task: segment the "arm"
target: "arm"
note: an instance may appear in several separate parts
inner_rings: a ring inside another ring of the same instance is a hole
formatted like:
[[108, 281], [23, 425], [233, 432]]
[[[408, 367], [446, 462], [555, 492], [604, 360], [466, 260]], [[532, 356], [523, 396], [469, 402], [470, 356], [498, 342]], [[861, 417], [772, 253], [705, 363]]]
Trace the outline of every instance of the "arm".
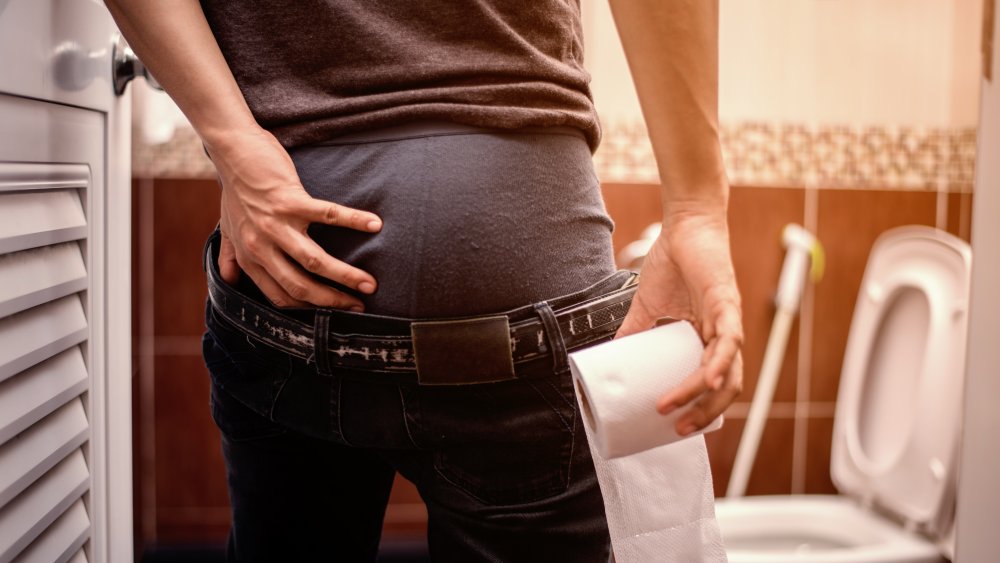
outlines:
[[727, 220], [728, 188], [718, 135], [718, 0], [611, 0], [611, 6], [634, 80], [661, 177], [664, 229], [646, 257], [635, 300], [617, 336], [622, 336], [650, 328], [658, 317], [667, 316], [692, 320], [707, 345], [700, 369], [677, 389], [659, 398], [658, 409], [664, 414], [690, 403], [692, 407], [678, 419], [676, 429], [683, 435], [703, 427], [724, 411], [740, 392], [742, 381], [740, 300], [730, 255]]
[[382, 225], [376, 215], [311, 198], [302, 186], [290, 157], [276, 139], [257, 124], [226, 62], [197, 0], [151, 1], [140, 0], [110, 0], [105, 3], [130, 45], [192, 124], [217, 168], [222, 186], [221, 227], [223, 234], [219, 263], [223, 278], [231, 284], [237, 281], [241, 268], [276, 306], [312, 305], [361, 309], [360, 300], [313, 280], [306, 270], [365, 293], [374, 292], [375, 282], [371, 275], [331, 257], [305, 234], [309, 223], [317, 222], [375, 233]]

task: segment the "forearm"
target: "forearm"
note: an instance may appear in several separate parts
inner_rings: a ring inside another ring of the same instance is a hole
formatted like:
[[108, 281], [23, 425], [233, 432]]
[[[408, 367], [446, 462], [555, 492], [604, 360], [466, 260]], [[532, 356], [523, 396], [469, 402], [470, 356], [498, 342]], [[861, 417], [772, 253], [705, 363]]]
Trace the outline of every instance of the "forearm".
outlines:
[[106, 3], [115, 21], [132, 48], [185, 115], [211, 152], [214, 147], [221, 147], [244, 131], [254, 131], [258, 127], [226, 62], [197, 0], [107, 0]]
[[612, 11], [630, 67], [660, 173], [665, 219], [677, 213], [709, 211], [725, 213], [728, 199], [728, 188], [718, 135], [718, 0], [611, 0]]

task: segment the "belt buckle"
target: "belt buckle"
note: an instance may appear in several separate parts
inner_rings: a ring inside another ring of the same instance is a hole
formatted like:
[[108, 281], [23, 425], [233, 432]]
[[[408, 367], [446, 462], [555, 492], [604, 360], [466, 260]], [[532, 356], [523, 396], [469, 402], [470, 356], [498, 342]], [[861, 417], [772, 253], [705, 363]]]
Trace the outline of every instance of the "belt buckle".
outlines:
[[515, 379], [509, 321], [507, 315], [499, 315], [465, 319], [411, 322], [411, 333], [418, 380], [420, 385], [455, 385], [494, 382]]

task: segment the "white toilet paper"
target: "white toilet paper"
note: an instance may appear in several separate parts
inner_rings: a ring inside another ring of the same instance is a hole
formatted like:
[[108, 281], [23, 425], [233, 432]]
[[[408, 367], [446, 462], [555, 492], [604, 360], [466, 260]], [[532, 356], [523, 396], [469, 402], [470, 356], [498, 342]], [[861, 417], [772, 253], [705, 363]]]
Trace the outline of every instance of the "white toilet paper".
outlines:
[[[701, 339], [692, 325], [685, 321], [678, 321], [569, 354], [569, 361], [586, 423], [602, 456], [607, 459], [625, 456], [677, 441], [682, 438], [675, 432], [675, 422], [685, 410], [679, 409], [665, 416], [656, 411], [657, 400], [666, 392], [676, 387], [699, 367], [703, 351]], [[706, 427], [702, 433], [718, 429], [722, 423], [721, 416]]]
[[[673, 431], [674, 416], [663, 417], [655, 411], [656, 400], [699, 366], [702, 349], [701, 341], [689, 323], [674, 323], [570, 354], [582, 412], [589, 410], [583, 419], [605, 505], [615, 563], [699, 562], [712, 563], [726, 562], [727, 558], [714, 512], [714, 495], [708, 458], [703, 437], [698, 435], [681, 438]], [[610, 455], [624, 456], [612, 459], [606, 458], [602, 449]], [[722, 417], [709, 427], [719, 428]]]
[[629, 456], [608, 460], [602, 458], [591, 443], [591, 450], [605, 507], [615, 563], [724, 563], [728, 561], [714, 510], [714, 494], [708, 458], [703, 436], [696, 436]]

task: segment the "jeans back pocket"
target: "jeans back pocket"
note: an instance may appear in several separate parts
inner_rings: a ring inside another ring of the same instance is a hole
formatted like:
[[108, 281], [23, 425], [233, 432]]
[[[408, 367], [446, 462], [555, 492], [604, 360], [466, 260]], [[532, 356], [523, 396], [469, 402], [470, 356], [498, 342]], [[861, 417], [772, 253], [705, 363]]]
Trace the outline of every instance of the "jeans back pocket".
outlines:
[[227, 437], [247, 439], [261, 435], [277, 433], [280, 429], [272, 420], [271, 412], [282, 387], [291, 374], [291, 360], [284, 352], [273, 349], [261, 342], [257, 342], [218, 316], [209, 304], [206, 313], [207, 332], [203, 335], [202, 352], [212, 382], [212, 413], [216, 423]]
[[511, 505], [543, 500], [563, 493], [568, 489], [575, 441], [576, 406], [571, 383], [567, 375], [484, 384], [432, 387], [413, 387], [407, 395], [407, 415], [418, 444], [434, 451], [434, 469], [441, 478], [483, 503], [490, 505]]

